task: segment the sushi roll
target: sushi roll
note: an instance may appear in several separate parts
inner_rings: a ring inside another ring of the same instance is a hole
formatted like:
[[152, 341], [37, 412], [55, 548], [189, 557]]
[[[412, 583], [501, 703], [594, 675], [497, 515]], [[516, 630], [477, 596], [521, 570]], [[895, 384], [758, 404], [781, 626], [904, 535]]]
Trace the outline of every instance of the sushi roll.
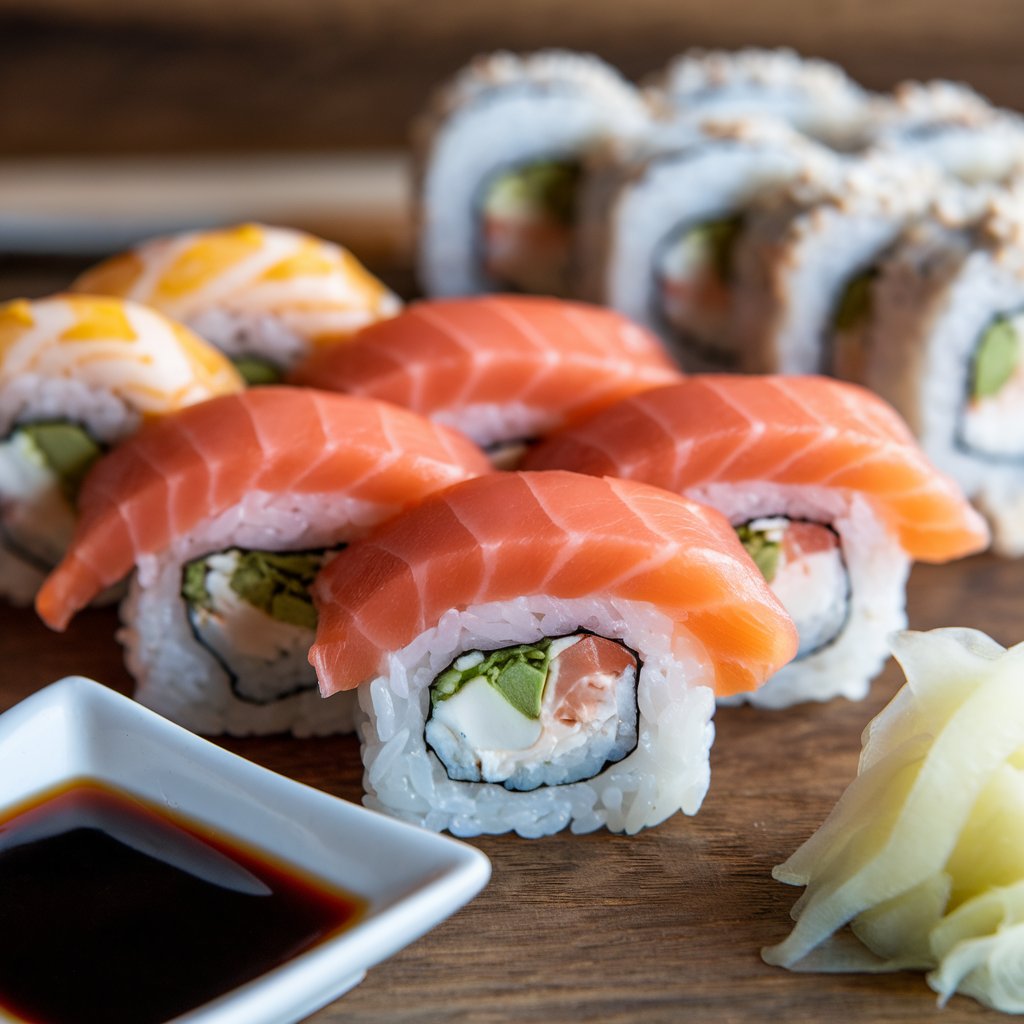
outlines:
[[721, 515], [666, 492], [634, 482], [554, 473], [496, 473], [452, 487], [384, 525], [365, 541], [351, 546], [323, 570], [313, 589], [320, 620], [311, 657], [328, 704], [341, 692], [358, 691], [367, 805], [436, 830], [465, 835], [513, 831], [529, 838], [562, 830], [636, 832], [679, 812], [696, 813], [708, 786], [714, 696], [754, 687], [792, 656], [796, 642], [793, 627]]
[[1024, 318], [1024, 203], [1019, 195], [1009, 195], [992, 201], [980, 219], [958, 226], [923, 225], [905, 236], [883, 264], [871, 294], [872, 318], [866, 356], [865, 382], [894, 405], [905, 418], [931, 459], [956, 479], [992, 521], [995, 551], [1014, 558], [1024, 554]]
[[520, 56], [502, 52], [478, 58], [438, 91], [416, 131], [418, 228], [417, 262], [421, 287], [431, 296], [461, 296], [496, 291], [514, 291], [561, 295], [569, 294], [572, 278], [571, 256], [577, 192], [587, 152], [609, 137], [629, 137], [643, 130], [649, 111], [639, 93], [612, 68], [594, 56], [553, 50]]
[[135, 570], [122, 612], [122, 640], [139, 701], [195, 732], [241, 734], [291, 731], [299, 736], [350, 730], [355, 700], [322, 703], [307, 658], [317, 620], [308, 589], [317, 572], [349, 541], [432, 492], [490, 468], [484, 456], [469, 441], [410, 412], [375, 401], [302, 389], [262, 387], [202, 404], [148, 426], [96, 465], [81, 490], [81, 520], [69, 551], [41, 589], [35, 605], [42, 619], [58, 630], [99, 591]]
[[255, 224], [191, 232], [155, 239], [114, 257], [85, 272], [72, 286], [74, 291], [117, 296], [144, 303], [185, 324], [232, 359], [249, 384], [276, 383], [287, 369], [315, 350], [342, 342], [366, 325], [398, 313], [401, 301], [343, 248], [301, 231]]
[[986, 528], [953, 481], [933, 469], [895, 412], [862, 388], [823, 378], [707, 376], [636, 395], [545, 442], [531, 453], [526, 465], [533, 470], [560, 469], [643, 481], [707, 504], [723, 512], [799, 630], [797, 658], [745, 700], [766, 707], [783, 707], [801, 700], [862, 699], [888, 654], [887, 636], [905, 624], [904, 586], [911, 559], [941, 562], [980, 550], [989, 540]]
[[1024, 174], [1024, 119], [1017, 113], [994, 107], [983, 97], [963, 84], [944, 81], [922, 82], [902, 82], [890, 95], [880, 96], [873, 101], [864, 144], [870, 149], [904, 155], [932, 163], [944, 172], [968, 184], [1007, 183]]
[[941, 175], [931, 166], [896, 157], [878, 156], [841, 162], [819, 175], [799, 180], [771, 196], [746, 218], [744, 231], [737, 244], [734, 263], [737, 295], [736, 334], [743, 339], [739, 366], [749, 373], [833, 373], [837, 350], [841, 345], [841, 335], [856, 320], [865, 288], [882, 254], [912, 221], [922, 216], [935, 202], [942, 187]]
[[644, 388], [672, 382], [680, 377], [655, 337], [614, 312], [587, 305], [542, 297], [488, 296], [475, 298], [425, 301], [410, 305], [400, 316], [366, 329], [348, 345], [321, 352], [296, 369], [291, 378], [297, 384], [367, 396], [401, 405], [438, 422], [458, 429], [488, 451], [497, 465], [507, 468], [515, 464], [527, 446], [549, 432]]
[[[830, 367], [834, 375], [842, 379], [870, 387], [869, 374], [875, 345], [888, 344], [888, 320], [894, 311], [888, 301], [880, 301], [878, 292], [889, 287], [887, 283], [894, 267], [900, 265], [909, 252], [916, 253], [912, 260], [936, 261], [936, 269], [943, 263], [949, 250], [956, 250], [966, 244], [1003, 189], [993, 186], [969, 186], [956, 182], [945, 182], [941, 187], [923, 215], [906, 226], [891, 245], [877, 256], [868, 270], [852, 278], [845, 291], [832, 326]], [[891, 383], [882, 387], [889, 401], [896, 404], [891, 396], [896, 393]]]
[[869, 95], [836, 64], [822, 60], [802, 58], [790, 49], [749, 49], [734, 51], [689, 50], [671, 62], [665, 70], [649, 79], [649, 87], [664, 96], [668, 104], [682, 116], [707, 118], [736, 117], [769, 118], [789, 123], [799, 132], [843, 150], [861, 136], [870, 108]]
[[240, 390], [244, 384], [229, 362], [216, 350], [178, 324], [143, 306], [110, 298], [62, 295], [36, 300], [16, 300], [0, 305], [0, 595], [18, 604], [30, 604], [46, 573], [60, 560], [75, 527], [77, 491], [88, 470], [104, 451], [135, 432], [144, 422], [170, 414], [186, 406]]
[[757, 199], [817, 167], [829, 167], [833, 155], [780, 123], [749, 120], [704, 124], [685, 133], [675, 132], [678, 141], [660, 140], [641, 151], [615, 151], [587, 176], [579, 241], [587, 253], [580, 291], [586, 298], [609, 306], [658, 333], [688, 371], [737, 368], [739, 343], [735, 333], [734, 252], [748, 212]]

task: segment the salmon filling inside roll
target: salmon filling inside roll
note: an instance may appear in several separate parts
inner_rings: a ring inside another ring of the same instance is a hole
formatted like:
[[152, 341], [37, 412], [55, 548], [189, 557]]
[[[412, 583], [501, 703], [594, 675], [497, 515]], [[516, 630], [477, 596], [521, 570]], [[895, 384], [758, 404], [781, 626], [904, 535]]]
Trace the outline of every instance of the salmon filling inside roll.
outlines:
[[797, 627], [799, 635], [797, 660], [810, 655], [831, 643], [844, 629], [850, 615], [850, 584], [837, 533], [829, 527], [818, 523], [791, 520], [783, 516], [757, 519], [737, 527], [738, 536]]
[[81, 481], [104, 449], [81, 425], [63, 421], [20, 425], [0, 443], [0, 542], [13, 554], [45, 572], [59, 562], [71, 538], [75, 524], [75, 501]]
[[996, 317], [983, 332], [975, 352], [971, 369], [970, 390], [963, 414], [962, 425], [962, 441], [966, 447], [980, 453], [1003, 458], [1019, 458], [1024, 455], [1024, 362], [1021, 358], [1021, 340], [1024, 335], [1024, 312], [1014, 315]]
[[511, 290], [560, 296], [568, 294], [571, 243], [581, 165], [574, 161], [545, 160], [523, 164], [496, 175], [485, 188], [483, 203], [483, 259], [486, 272], [499, 285]]
[[734, 356], [728, 344], [729, 317], [733, 251], [742, 226], [742, 216], [734, 216], [687, 227], [671, 235], [663, 245], [656, 263], [656, 291], [661, 316], [687, 346], [708, 357], [714, 357], [726, 365]]
[[244, 550], [233, 548], [187, 562], [183, 569], [181, 593], [187, 604], [187, 618], [196, 641], [214, 656], [228, 675], [234, 696], [259, 705], [317, 688], [316, 676], [306, 657], [314, 639], [317, 617], [309, 591], [315, 575], [334, 551], [278, 552]]
[[621, 643], [585, 632], [487, 652], [476, 650], [461, 654], [430, 686], [431, 711], [425, 727], [425, 738], [452, 780], [499, 783], [512, 790], [531, 790], [540, 786], [572, 783], [598, 775], [607, 764], [621, 760], [636, 747], [638, 657]]

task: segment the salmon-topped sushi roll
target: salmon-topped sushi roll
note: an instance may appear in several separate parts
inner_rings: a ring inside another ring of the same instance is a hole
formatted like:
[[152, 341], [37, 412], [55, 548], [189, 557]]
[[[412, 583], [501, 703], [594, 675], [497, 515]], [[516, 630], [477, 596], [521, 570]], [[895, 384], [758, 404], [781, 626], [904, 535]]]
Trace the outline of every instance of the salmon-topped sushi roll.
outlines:
[[796, 653], [795, 629], [721, 514], [668, 492], [631, 481], [552, 473], [493, 473], [442, 491], [348, 548], [323, 570], [313, 589], [319, 617], [316, 643], [310, 653], [324, 695], [355, 691], [370, 722], [361, 730], [368, 804], [431, 828], [465, 835], [514, 831], [525, 836], [606, 828], [633, 833], [678, 812], [696, 813], [707, 790], [714, 696], [754, 688]]
[[364, 326], [397, 313], [402, 305], [397, 297], [361, 265], [348, 250], [302, 231], [256, 224], [182, 233], [150, 240], [85, 272], [72, 286], [75, 291], [116, 296], [140, 301], [182, 322], [227, 354], [250, 385], [276, 383], [292, 365], [317, 349], [345, 341]]
[[956, 484], [931, 465], [895, 411], [860, 387], [821, 378], [703, 376], [637, 395], [548, 440], [530, 454], [530, 469], [563, 469], [644, 481], [708, 504], [724, 513], [800, 631], [798, 658], [747, 700], [770, 707], [837, 696], [860, 700], [888, 654], [887, 635], [905, 625], [905, 582], [911, 560], [942, 562], [983, 549], [989, 533]]
[[244, 384], [227, 359], [184, 327], [141, 305], [109, 298], [61, 295], [35, 300], [19, 299], [0, 305], [0, 595], [18, 604], [30, 604], [46, 573], [60, 560], [75, 527], [77, 491], [89, 468], [104, 451], [135, 432], [142, 424], [193, 404], [240, 390]]
[[512, 467], [529, 444], [558, 428], [644, 389], [672, 382], [681, 378], [655, 336], [615, 312], [584, 304], [530, 296], [489, 296], [466, 299], [425, 301], [410, 305], [401, 315], [362, 331], [350, 344], [314, 355], [291, 375], [295, 383], [387, 400], [463, 432], [492, 455], [497, 465]]
[[414, 130], [418, 278], [426, 294], [435, 297], [510, 291], [558, 295], [572, 294], [579, 190], [588, 158], [609, 139], [633, 139], [649, 125], [650, 109], [642, 94], [618, 72], [595, 56], [563, 50], [546, 50], [520, 55], [504, 52], [478, 56], [435, 92]]
[[38, 594], [37, 609], [47, 623], [58, 630], [97, 592], [136, 569], [122, 614], [126, 627], [120, 634], [141, 702], [193, 730], [206, 733], [324, 733], [350, 729], [355, 701], [321, 702], [307, 657], [317, 620], [308, 589], [320, 568], [351, 540], [433, 492], [491, 468], [484, 455], [468, 440], [405, 410], [370, 400], [298, 388], [259, 388], [197, 406], [146, 428], [94, 467], [81, 491], [81, 519], [71, 547]]

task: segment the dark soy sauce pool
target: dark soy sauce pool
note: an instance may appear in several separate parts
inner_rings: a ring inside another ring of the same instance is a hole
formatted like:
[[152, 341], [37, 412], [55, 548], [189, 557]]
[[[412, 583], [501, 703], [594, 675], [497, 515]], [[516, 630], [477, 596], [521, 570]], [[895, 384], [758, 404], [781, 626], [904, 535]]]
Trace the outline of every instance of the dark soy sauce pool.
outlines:
[[361, 900], [318, 883], [281, 864], [102, 784], [82, 779], [9, 810], [0, 820], [0, 1006], [31, 1024], [159, 1024], [200, 1005], [256, 977], [354, 922], [365, 907]]

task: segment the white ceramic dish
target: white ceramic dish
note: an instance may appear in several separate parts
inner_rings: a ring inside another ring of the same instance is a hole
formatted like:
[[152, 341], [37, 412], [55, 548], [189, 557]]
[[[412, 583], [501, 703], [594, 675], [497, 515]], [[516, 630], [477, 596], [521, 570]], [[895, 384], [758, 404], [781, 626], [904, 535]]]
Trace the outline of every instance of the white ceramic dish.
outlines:
[[[488, 858], [467, 845], [390, 819], [275, 774], [199, 738], [111, 690], [83, 677], [69, 677], [49, 686], [0, 716], [0, 811], [75, 778], [91, 777], [200, 823], [365, 899], [369, 907], [357, 924], [243, 986], [174, 1019], [174, 1024], [288, 1024], [298, 1021], [359, 983], [367, 970], [431, 929], [480, 892], [490, 875]], [[20, 1021], [0, 1009], [0, 1022]]]

